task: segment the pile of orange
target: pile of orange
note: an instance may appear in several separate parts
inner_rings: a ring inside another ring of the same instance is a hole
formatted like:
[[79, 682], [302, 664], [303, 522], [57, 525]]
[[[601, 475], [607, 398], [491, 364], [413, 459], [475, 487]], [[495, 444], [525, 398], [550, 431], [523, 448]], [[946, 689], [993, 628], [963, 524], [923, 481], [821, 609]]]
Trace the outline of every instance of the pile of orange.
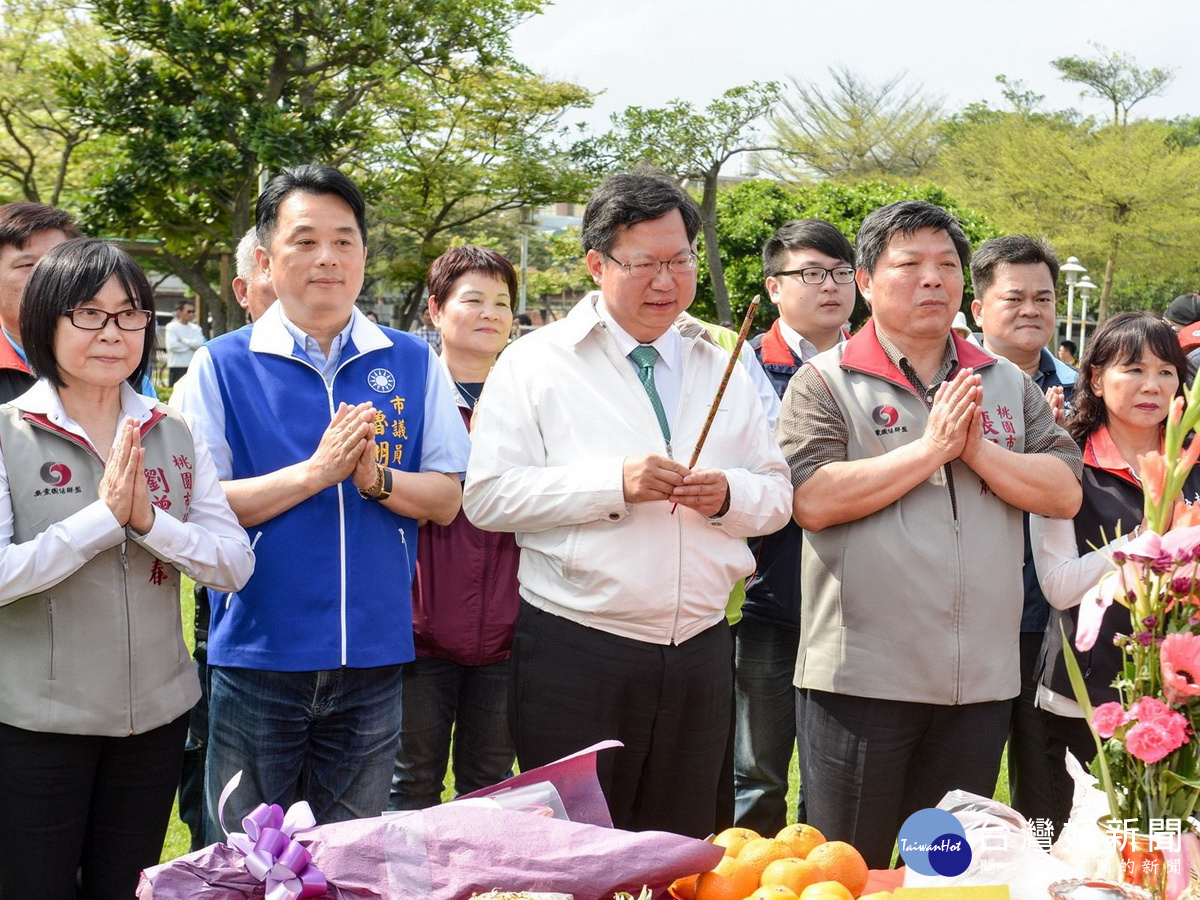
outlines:
[[[762, 837], [750, 829], [738, 827], [727, 829], [714, 837], [712, 842], [725, 848], [725, 856], [712, 871], [679, 879], [670, 886], [670, 894], [678, 900], [857, 900], [866, 886], [868, 871], [865, 861], [852, 845], [839, 841], [829, 841], [814, 827], [802, 823], [786, 827], [773, 838]], [[890, 894], [869, 894], [870, 900], [890, 900]]]

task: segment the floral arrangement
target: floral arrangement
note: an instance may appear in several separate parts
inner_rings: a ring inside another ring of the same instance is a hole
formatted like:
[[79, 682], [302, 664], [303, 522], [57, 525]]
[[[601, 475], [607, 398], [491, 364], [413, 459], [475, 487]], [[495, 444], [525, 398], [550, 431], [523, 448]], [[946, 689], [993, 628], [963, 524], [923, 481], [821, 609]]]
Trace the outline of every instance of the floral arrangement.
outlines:
[[1200, 556], [1200, 508], [1177, 500], [1186, 478], [1200, 456], [1200, 437], [1185, 448], [1186, 439], [1200, 424], [1200, 378], [1183, 398], [1176, 398], [1166, 422], [1163, 452], [1139, 456], [1139, 472], [1145, 499], [1145, 530], [1111, 554], [1114, 567], [1082, 601], [1075, 647], [1084, 652], [1094, 645], [1105, 610], [1115, 601], [1129, 608], [1133, 633], [1115, 638], [1124, 651], [1124, 668], [1114, 682], [1121, 701], [1105, 703], [1092, 710], [1074, 655], [1064, 654], [1076, 696], [1090, 720], [1099, 751], [1091, 767], [1107, 794], [1111, 818], [1143, 834], [1163, 830], [1168, 822], [1188, 823], [1200, 800]]

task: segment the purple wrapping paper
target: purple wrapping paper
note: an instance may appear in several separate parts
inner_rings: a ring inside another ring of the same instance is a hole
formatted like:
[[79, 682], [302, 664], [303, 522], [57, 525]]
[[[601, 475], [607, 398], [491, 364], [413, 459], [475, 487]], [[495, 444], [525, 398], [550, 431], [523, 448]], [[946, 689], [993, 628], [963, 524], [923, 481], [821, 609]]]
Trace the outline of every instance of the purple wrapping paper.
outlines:
[[[616, 890], [639, 891], [644, 884], [660, 896], [675, 878], [710, 869], [722, 858], [723, 849], [701, 841], [662, 832], [631, 833], [592, 823], [611, 821], [595, 776], [595, 751], [614, 744], [604, 743], [553, 764], [520, 775], [473, 797], [540, 780], [554, 783], [573, 822], [516, 811], [450, 804], [416, 812], [319, 826], [299, 838], [329, 881], [328, 897], [338, 900], [406, 900], [417, 897], [452, 900], [495, 889], [572, 893], [577, 900], [610, 900]], [[237, 900], [264, 897], [264, 886], [246, 872], [240, 853], [220, 843], [145, 872], [138, 893], [139, 900]]]

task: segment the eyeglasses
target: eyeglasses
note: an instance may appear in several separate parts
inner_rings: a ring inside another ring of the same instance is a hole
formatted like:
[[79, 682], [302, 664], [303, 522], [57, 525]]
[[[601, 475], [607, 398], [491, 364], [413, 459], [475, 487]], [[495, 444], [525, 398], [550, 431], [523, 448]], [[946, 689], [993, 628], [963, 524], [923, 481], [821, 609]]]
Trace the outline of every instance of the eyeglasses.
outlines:
[[658, 275], [665, 266], [670, 274], [685, 274], [696, 270], [698, 261], [697, 256], [693, 254], [668, 260], [638, 263], [623, 263], [609, 254], [604, 254], [633, 278], [649, 278]]
[[823, 283], [828, 275], [832, 275], [834, 283], [841, 284], [848, 284], [854, 281], [855, 271], [854, 267], [838, 267], [830, 269], [814, 266], [800, 269], [777, 272], [775, 277], [790, 275], [799, 275], [804, 283], [814, 285]]
[[149, 325], [154, 313], [150, 310], [130, 308], [111, 313], [95, 307], [77, 307], [66, 310], [64, 314], [74, 327], [84, 330], [103, 330], [110, 320], [115, 320], [117, 327], [121, 330], [131, 332], [144, 330]]

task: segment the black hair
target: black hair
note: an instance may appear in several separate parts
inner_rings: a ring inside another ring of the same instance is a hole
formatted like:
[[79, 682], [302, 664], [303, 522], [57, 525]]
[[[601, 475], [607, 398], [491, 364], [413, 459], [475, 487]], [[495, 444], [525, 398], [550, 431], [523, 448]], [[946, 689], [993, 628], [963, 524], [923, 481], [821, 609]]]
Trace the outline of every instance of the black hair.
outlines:
[[964, 271], [968, 268], [971, 252], [970, 245], [957, 218], [946, 210], [927, 201], [911, 200], [902, 200], [881, 207], [868, 214], [861, 225], [856, 242], [858, 258], [858, 268], [872, 275], [879, 258], [896, 234], [909, 235], [921, 229], [931, 229], [945, 231], [953, 243]]
[[598, 187], [588, 202], [584, 212], [581, 230], [581, 241], [584, 251], [595, 250], [606, 256], [619, 237], [621, 230], [645, 221], [652, 221], [670, 213], [674, 209], [678, 209], [682, 217], [689, 245], [695, 240], [700, 228], [700, 210], [690, 195], [665, 173], [650, 169], [638, 169], [631, 172], [617, 174], [609, 177]]
[[1052, 247], [1045, 238], [1019, 234], [990, 238], [977, 247], [971, 257], [970, 270], [975, 298], [981, 298], [995, 280], [997, 266], [1001, 264], [1044, 264], [1048, 267], [1052, 284], [1057, 282], [1060, 266], [1059, 261]]
[[804, 248], [810, 248], [852, 266], [855, 262], [854, 250], [845, 235], [833, 225], [819, 218], [787, 221], [765, 242], [762, 251], [763, 270], [766, 277], [774, 276], [783, 270], [788, 252]]
[[1189, 371], [1187, 360], [1174, 330], [1159, 318], [1143, 312], [1124, 312], [1108, 318], [1089, 339], [1079, 370], [1072, 397], [1072, 411], [1064, 426], [1074, 439], [1080, 444], [1102, 425], [1107, 423], [1107, 410], [1102, 398], [1095, 395], [1091, 382], [1094, 375], [1116, 365], [1127, 365], [1140, 359], [1145, 348], [1175, 369], [1180, 381], [1176, 396], [1183, 396]]
[[[26, 286], [21, 309], [21, 340], [32, 372], [59, 387], [65, 386], [59, 370], [55, 347], [55, 331], [67, 310], [92, 301], [110, 279], [115, 277], [138, 309], [155, 311], [153, 291], [145, 275], [130, 255], [108, 241], [92, 238], [74, 238], [49, 250], [34, 267]], [[152, 315], [145, 331], [141, 360], [126, 381], [139, 390], [153, 358], [155, 339], [154, 318]]]
[[271, 180], [259, 196], [256, 205], [256, 229], [260, 245], [269, 251], [271, 242], [277, 224], [279, 206], [291, 194], [298, 192], [320, 195], [335, 195], [344, 200], [353, 212], [364, 246], [367, 239], [366, 212], [365, 201], [358, 187], [346, 176], [334, 167], [322, 165], [308, 164], [300, 166], [285, 168]]
[[33, 235], [41, 231], [56, 230], [63, 232], [68, 239], [80, 236], [80, 232], [71, 215], [64, 210], [43, 204], [26, 201], [17, 201], [0, 205], [0, 248], [7, 246], [23, 249]]

